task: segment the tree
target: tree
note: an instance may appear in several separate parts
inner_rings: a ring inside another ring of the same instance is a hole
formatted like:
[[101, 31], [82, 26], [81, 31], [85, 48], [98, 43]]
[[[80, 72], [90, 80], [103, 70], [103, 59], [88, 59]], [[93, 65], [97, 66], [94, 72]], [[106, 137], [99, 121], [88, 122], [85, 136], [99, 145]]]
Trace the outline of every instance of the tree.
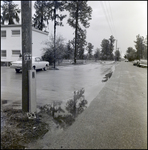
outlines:
[[[54, 36], [52, 35], [50, 35], [50, 37], [49, 41], [47, 41], [44, 43], [48, 46], [44, 48], [43, 47], [43, 52], [44, 50], [42, 57], [42, 59], [47, 61], [51, 64], [54, 63], [54, 41], [53, 43], [54, 39]], [[64, 43], [64, 38], [61, 36], [57, 36], [56, 43], [55, 41], [56, 47], [56, 53], [55, 62], [59, 62], [64, 58], [66, 51], [65, 52], [66, 47]]]
[[103, 39], [101, 45], [102, 50], [101, 51], [102, 58], [100, 59], [104, 60], [108, 60], [107, 59], [109, 55], [109, 40], [105, 39]]
[[84, 54], [85, 46], [87, 45], [86, 38], [86, 30], [82, 30], [81, 28], [78, 28], [77, 39], [77, 58], [80, 59], [84, 59]]
[[130, 61], [132, 61], [136, 59], [137, 58], [137, 54], [135, 50], [131, 47], [128, 47], [128, 48], [126, 52], [126, 58]]
[[3, 5], [1, 7], [2, 9], [1, 22], [4, 26], [5, 22], [9, 21], [8, 22], [8, 25], [13, 24], [15, 24], [14, 19], [18, 24], [20, 20], [19, 15], [20, 11], [21, 10], [17, 8], [18, 5], [13, 3], [12, 1], [3, 1]]
[[120, 57], [121, 55], [119, 50], [116, 50], [115, 53], [115, 60], [118, 61], [120, 61], [118, 60], [122, 57]]
[[[62, 21], [66, 16], [67, 15], [63, 15], [58, 13], [54, 14], [54, 10], [58, 10], [60, 12], [64, 11], [64, 9], [65, 5], [64, 7], [65, 2], [59, 1], [36, 1], [34, 5], [35, 11], [36, 9], [33, 19], [33, 23], [34, 27], [40, 30], [42, 30], [49, 24], [49, 20], [53, 21], [55, 18], [59, 20], [57, 21], [56, 19], [56, 26], [59, 25], [59, 26], [63, 26]], [[54, 16], [55, 15], [57, 16]]]
[[94, 54], [95, 61], [96, 61], [100, 59], [100, 50], [101, 49], [97, 48]]
[[109, 47], [109, 57], [110, 55], [109, 59], [112, 60], [113, 59], [113, 55], [114, 45], [115, 40], [113, 36], [111, 35], [109, 39], [110, 42]]
[[87, 48], [86, 48], [88, 52], [89, 58], [89, 60], [92, 56], [92, 52], [94, 47], [92, 44], [92, 43], [88, 43]]
[[67, 59], [71, 59], [73, 56], [73, 50], [74, 50], [72, 46], [72, 41], [69, 40], [67, 44], [66, 45], [65, 54], [63, 58]]
[[104, 39], [103, 39], [101, 44], [102, 52], [101, 50], [102, 59], [105, 60], [113, 60], [113, 56], [114, 58], [113, 54], [114, 44], [115, 40], [113, 36], [111, 35], [109, 39], [110, 40]]
[[139, 33], [136, 37], [136, 41], [133, 42], [137, 43], [135, 45], [135, 47], [137, 51], [136, 50], [137, 55], [137, 59], [139, 59], [139, 60], [143, 58], [144, 58], [144, 50], [145, 46], [144, 41], [144, 37], [139, 35]]
[[147, 35], [144, 41], [144, 49], [143, 58], [146, 59], [147, 59]]
[[[91, 7], [87, 5], [87, 1], [67, 1], [66, 6], [67, 7], [65, 7], [68, 12], [69, 10], [69, 17], [68, 21], [67, 21], [69, 25], [75, 29], [75, 44], [74, 59], [74, 63], [76, 63], [77, 54], [78, 44], [78, 32], [82, 29], [81, 25], [86, 28], [88, 28], [90, 24], [89, 23], [88, 21], [91, 19], [92, 8]], [[79, 53], [80, 55], [80, 52]]]
[[34, 3], [35, 13], [33, 19], [33, 24], [35, 28], [41, 30], [42, 32], [43, 28], [45, 28], [45, 21], [48, 22], [47, 13], [47, 1], [37, 1]]

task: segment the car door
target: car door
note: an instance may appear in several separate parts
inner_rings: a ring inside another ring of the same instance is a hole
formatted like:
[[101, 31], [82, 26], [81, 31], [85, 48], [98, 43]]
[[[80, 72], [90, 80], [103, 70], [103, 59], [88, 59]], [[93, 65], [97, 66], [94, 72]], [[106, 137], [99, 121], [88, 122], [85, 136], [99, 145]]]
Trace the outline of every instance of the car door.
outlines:
[[37, 57], [34, 58], [33, 67], [34, 65], [36, 69], [37, 69], [41, 68], [39, 66], [39, 58]]

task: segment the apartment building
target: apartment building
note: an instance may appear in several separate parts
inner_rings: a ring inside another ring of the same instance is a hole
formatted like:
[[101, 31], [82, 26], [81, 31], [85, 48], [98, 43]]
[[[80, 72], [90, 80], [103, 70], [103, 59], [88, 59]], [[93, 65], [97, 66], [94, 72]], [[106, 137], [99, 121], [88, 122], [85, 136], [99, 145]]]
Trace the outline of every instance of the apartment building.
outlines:
[[[22, 38], [21, 25], [1, 25], [1, 65], [9, 66], [10, 64], [10, 62], [15, 61], [19, 58], [20, 52], [22, 55]], [[48, 33], [38, 30], [33, 27], [32, 28], [32, 56], [42, 56], [43, 52], [43, 48], [46, 47], [47, 47], [44, 42], [48, 40]]]

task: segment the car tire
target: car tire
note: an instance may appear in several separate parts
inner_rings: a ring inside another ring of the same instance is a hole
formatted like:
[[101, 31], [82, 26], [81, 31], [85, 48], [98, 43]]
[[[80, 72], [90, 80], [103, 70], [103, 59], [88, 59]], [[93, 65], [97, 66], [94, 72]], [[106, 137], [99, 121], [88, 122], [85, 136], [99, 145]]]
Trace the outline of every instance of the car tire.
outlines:
[[16, 73], [19, 73], [20, 71], [20, 69], [15, 69]]
[[47, 71], [47, 65], [42, 69], [45, 71]]

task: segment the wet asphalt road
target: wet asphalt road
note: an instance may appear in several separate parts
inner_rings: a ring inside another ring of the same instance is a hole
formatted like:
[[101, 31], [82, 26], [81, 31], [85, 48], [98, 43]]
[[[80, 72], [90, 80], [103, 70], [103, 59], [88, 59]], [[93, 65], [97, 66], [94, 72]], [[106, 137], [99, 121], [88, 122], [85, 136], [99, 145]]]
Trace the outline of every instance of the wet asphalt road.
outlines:
[[85, 110], [67, 130], [57, 135], [58, 134], [51, 135], [47, 133], [42, 139], [29, 148], [38, 148], [61, 149], [59, 148], [68, 149], [147, 149], [147, 68], [141, 68], [134, 66], [129, 62], [120, 62], [115, 68], [115, 70], [110, 80], [108, 80], [104, 87], [101, 91], [91, 103], [89, 107]]
[[[79, 90], [82, 88], [86, 89], [84, 94], [87, 101], [88, 99], [88, 104], [97, 96], [98, 92], [102, 89], [105, 84], [102, 80], [105, 74], [109, 72], [114, 69], [115, 64], [112, 62], [107, 62], [102, 64], [98, 63], [92, 63], [84, 65], [80, 65], [72, 66], [74, 65], [64, 66], [57, 66], [58, 70], [37, 71], [36, 74], [36, 94], [37, 106], [39, 106], [51, 103], [53, 101], [62, 101], [64, 106], [67, 101], [68, 100], [73, 97], [73, 93], [75, 90]], [[15, 73], [15, 70], [8, 67], [1, 67], [1, 98], [2, 100], [6, 100], [8, 106], [9, 105], [10, 105], [21, 107], [22, 100], [22, 73]]]

